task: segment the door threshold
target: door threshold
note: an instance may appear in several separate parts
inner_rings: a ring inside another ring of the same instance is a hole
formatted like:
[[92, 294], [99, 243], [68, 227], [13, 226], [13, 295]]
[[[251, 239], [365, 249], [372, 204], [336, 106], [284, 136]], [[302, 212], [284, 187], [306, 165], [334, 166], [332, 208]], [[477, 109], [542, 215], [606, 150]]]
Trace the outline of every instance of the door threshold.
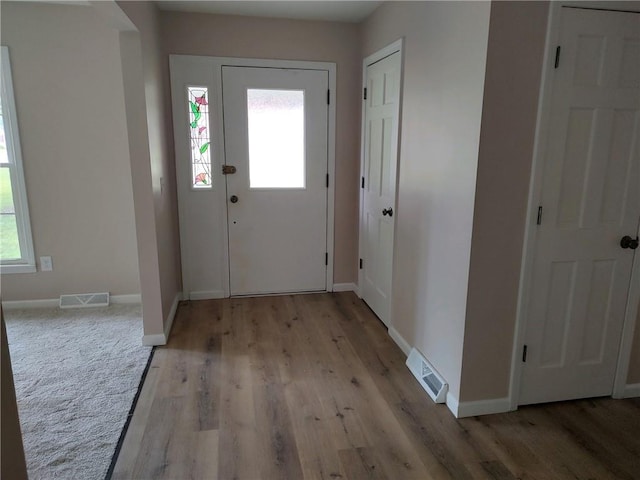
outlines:
[[268, 293], [250, 293], [244, 294], [230, 295], [230, 298], [242, 298], [265, 297], [277, 296], [300, 295], [309, 294], [328, 293], [332, 293], [326, 290], [315, 290], [293, 291], [278, 292]]

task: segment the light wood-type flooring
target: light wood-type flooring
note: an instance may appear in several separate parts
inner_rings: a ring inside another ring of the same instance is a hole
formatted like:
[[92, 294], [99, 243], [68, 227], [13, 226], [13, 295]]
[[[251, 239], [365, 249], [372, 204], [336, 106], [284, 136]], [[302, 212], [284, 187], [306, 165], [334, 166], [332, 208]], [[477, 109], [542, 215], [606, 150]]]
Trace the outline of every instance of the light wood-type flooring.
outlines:
[[517, 412], [456, 420], [444, 405], [435, 405], [404, 366], [405, 357], [367, 306], [352, 293], [338, 293], [183, 302], [179, 308], [169, 345], [157, 349], [115, 468], [113, 479], [219, 479], [223, 480], [382, 479], [395, 480], [458, 479], [640, 479], [640, 399], [624, 400], [598, 399], [519, 408]]

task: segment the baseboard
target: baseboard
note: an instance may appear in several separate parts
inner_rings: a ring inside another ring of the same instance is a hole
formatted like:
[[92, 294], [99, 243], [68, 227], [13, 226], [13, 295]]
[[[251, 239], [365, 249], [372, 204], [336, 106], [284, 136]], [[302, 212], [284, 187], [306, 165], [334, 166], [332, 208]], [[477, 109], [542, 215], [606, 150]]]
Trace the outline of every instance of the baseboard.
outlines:
[[144, 335], [142, 339], [142, 344], [145, 346], [157, 346], [166, 345], [167, 341], [167, 338], [164, 333], [160, 334]]
[[27, 309], [38, 308], [44, 308], [59, 307], [59, 299], [40, 299], [38, 300], [7, 301], [2, 301], [2, 308], [5, 310]]
[[224, 290], [214, 290], [212, 291], [194, 291], [190, 292], [188, 296], [189, 300], [199, 300], [218, 299], [225, 298]]
[[352, 282], [350, 283], [339, 283], [333, 284], [333, 292], [343, 292], [352, 291], [357, 293], [358, 291], [358, 285]]
[[116, 295], [110, 296], [110, 303], [115, 304], [141, 304], [141, 294], [130, 294], [128, 295]]
[[512, 410], [509, 397], [494, 399], [464, 402], [460, 402], [449, 393], [447, 396], [447, 405], [456, 418], [460, 418], [509, 412]]
[[183, 298], [182, 292], [178, 292], [175, 297], [171, 308], [167, 318], [164, 323], [164, 333], [166, 341], [170, 338], [170, 335], [173, 324], [179, 303]]
[[177, 292], [170, 310], [164, 322], [164, 333], [160, 334], [154, 334], [144, 335], [142, 339], [142, 344], [146, 346], [161, 346], [167, 344], [179, 304], [183, 297], [182, 292]]
[[640, 383], [637, 383], [633, 384], [627, 384], [624, 389], [623, 399], [624, 398], [629, 398], [640, 397]]
[[446, 400], [446, 404], [447, 408], [451, 411], [456, 418], [458, 418], [459, 403], [457, 398], [452, 395], [451, 391], [447, 392]]
[[408, 357], [411, 347], [409, 344], [401, 335], [395, 328], [391, 327], [387, 330], [390, 336], [403, 352]]
[[[20, 300], [21, 301], [2, 301], [2, 306], [4, 310], [28, 309], [39, 308], [49, 308], [58, 307], [60, 301], [58, 297], [54, 299]], [[141, 294], [126, 294], [122, 295], [109, 295], [110, 304], [137, 304], [141, 303]]]

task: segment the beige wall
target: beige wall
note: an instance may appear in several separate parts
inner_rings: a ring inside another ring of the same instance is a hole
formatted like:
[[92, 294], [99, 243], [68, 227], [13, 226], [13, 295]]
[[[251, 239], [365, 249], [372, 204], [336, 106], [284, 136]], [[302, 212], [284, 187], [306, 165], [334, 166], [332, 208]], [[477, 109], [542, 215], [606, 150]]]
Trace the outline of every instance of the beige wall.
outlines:
[[357, 25], [344, 23], [303, 21], [232, 16], [204, 15], [172, 12], [162, 12], [162, 33], [166, 53], [251, 58], [299, 60], [335, 62], [337, 66], [337, 93], [335, 216], [335, 240], [334, 283], [357, 282], [358, 230], [358, 191], [359, 165], [361, 61], [358, 30]]
[[363, 26], [363, 56], [368, 55], [401, 37], [405, 37], [404, 87], [395, 251], [392, 326], [411, 344], [424, 354], [449, 383], [452, 395], [457, 398], [459, 393], [476, 175], [490, 6], [488, 2], [390, 2], [379, 7]]
[[118, 35], [115, 31], [107, 27], [91, 7], [1, 2], [1, 43], [9, 47], [36, 257], [51, 255], [54, 271], [29, 274], [8, 274], [2, 276], [2, 300], [17, 300], [55, 298], [61, 294], [106, 291], [116, 294], [140, 293], [139, 285], [131, 178], [128, 153]]
[[544, 2], [492, 2], [477, 179], [463, 359], [461, 400], [465, 401], [504, 397], [508, 395], [521, 261], [534, 142], [540, 84], [547, 24], [548, 4]]
[[[150, 288], [145, 299], [143, 290], [143, 305], [147, 310], [156, 306], [145, 307], [158, 299], [158, 290], [153, 288], [159, 277], [162, 317], [165, 328], [174, 301], [181, 289], [181, 274], [177, 202], [170, 106], [168, 68], [168, 58], [162, 53], [159, 17], [159, 12], [154, 4], [147, 2], [118, 2], [119, 6], [137, 27], [141, 43], [143, 63], [142, 68], [146, 106], [146, 132], [140, 132], [148, 141], [149, 150], [134, 158], [132, 165], [143, 184], [134, 186], [140, 198], [136, 213], [138, 235], [156, 237], [149, 240], [153, 245], [149, 257], [141, 269], [142, 283], [148, 282]], [[158, 333], [156, 319], [144, 314], [145, 334]], [[146, 194], [151, 182], [153, 202], [150, 210]], [[144, 250], [151, 246], [139, 237], [139, 250]], [[123, 58], [128, 54], [125, 50]]]

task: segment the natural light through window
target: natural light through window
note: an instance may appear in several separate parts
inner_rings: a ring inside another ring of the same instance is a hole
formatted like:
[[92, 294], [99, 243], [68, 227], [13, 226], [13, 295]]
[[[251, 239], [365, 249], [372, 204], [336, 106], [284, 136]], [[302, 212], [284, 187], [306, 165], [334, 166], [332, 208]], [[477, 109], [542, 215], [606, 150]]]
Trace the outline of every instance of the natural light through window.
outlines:
[[305, 188], [305, 141], [304, 90], [282, 90], [248, 89], [247, 94], [249, 150], [249, 168], [250, 188]]
[[190, 148], [192, 172], [191, 182], [194, 189], [210, 189], [212, 186], [211, 163], [211, 136], [210, 138], [208, 89], [205, 87], [188, 87], [188, 104], [189, 118]]
[[0, 265], [2, 273], [23, 273], [35, 271], [35, 263], [27, 203], [26, 191], [23, 172], [17, 119], [14, 100], [9, 59], [9, 53], [7, 47], [1, 47], [1, 67], [0, 71], [1, 79], [0, 112]]

